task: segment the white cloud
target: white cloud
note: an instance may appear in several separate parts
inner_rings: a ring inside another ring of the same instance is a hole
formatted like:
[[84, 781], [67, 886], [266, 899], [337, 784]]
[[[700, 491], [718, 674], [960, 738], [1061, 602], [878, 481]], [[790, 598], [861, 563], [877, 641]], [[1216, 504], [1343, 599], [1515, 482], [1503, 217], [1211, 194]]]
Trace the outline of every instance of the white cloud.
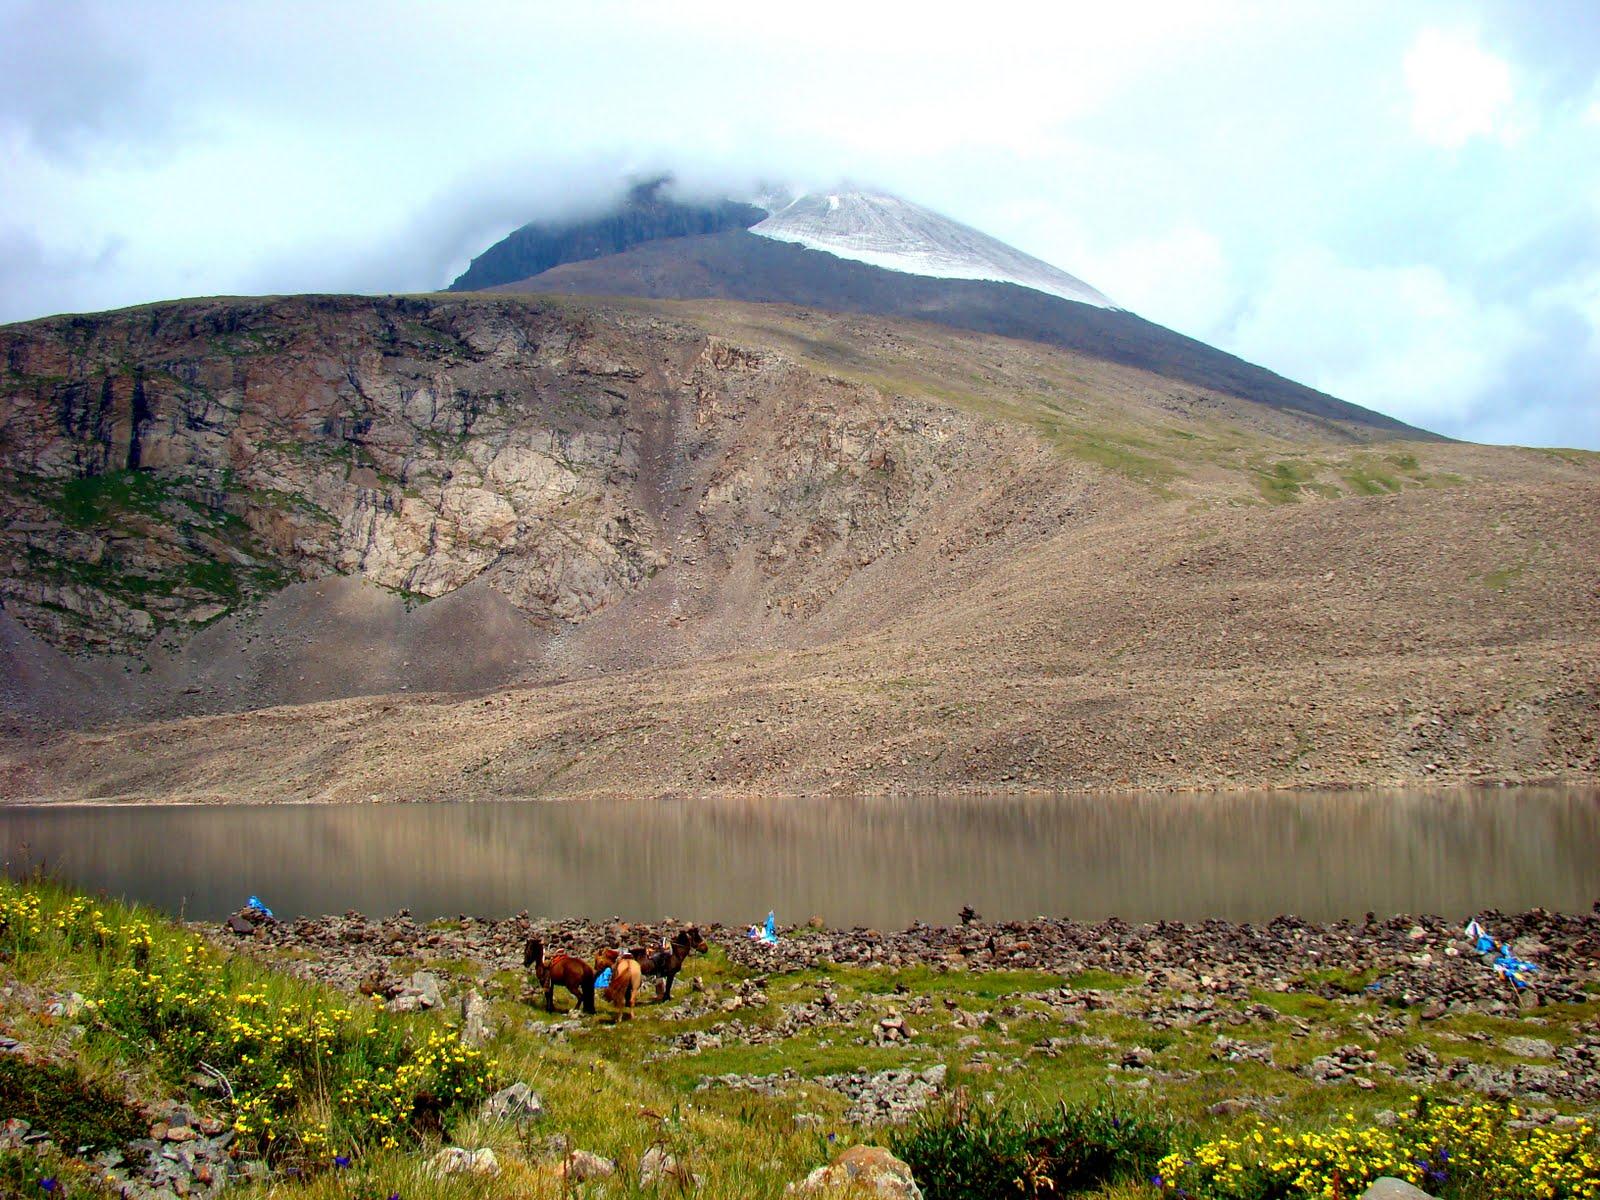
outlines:
[[1404, 76], [1411, 99], [1411, 126], [1425, 141], [1447, 148], [1458, 148], [1476, 136], [1507, 138], [1517, 132], [1509, 118], [1513, 95], [1511, 71], [1506, 61], [1482, 49], [1473, 34], [1429, 28], [1419, 34], [1404, 58]]
[[1082, 269], [1119, 304], [1157, 322], [1181, 330], [1208, 329], [1222, 323], [1234, 302], [1235, 286], [1227, 256], [1219, 237], [1194, 225], [1182, 225], [1160, 235], [1123, 242], [1108, 254], [1090, 255]]
[[1353, 267], [1318, 245], [1286, 252], [1272, 260], [1264, 284], [1251, 295], [1229, 341], [1232, 350], [1337, 396], [1442, 432], [1459, 433], [1471, 412], [1502, 380], [1505, 365], [1530, 344], [1533, 334], [1524, 315], [1502, 304], [1482, 303], [1429, 265]]

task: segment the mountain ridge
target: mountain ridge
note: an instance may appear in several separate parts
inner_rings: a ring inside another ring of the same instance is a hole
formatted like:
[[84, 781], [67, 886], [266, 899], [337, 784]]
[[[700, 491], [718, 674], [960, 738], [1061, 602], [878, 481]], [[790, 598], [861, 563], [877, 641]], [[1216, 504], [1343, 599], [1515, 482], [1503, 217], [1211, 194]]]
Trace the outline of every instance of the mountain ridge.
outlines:
[[1013, 284], [976, 280], [927, 278], [885, 270], [797, 244], [761, 238], [746, 230], [641, 243], [617, 254], [563, 264], [531, 278], [497, 286], [492, 291], [681, 299], [728, 299], [923, 320], [955, 328], [1042, 343], [1166, 375], [1180, 382], [1223, 390], [1263, 403], [1362, 424], [1394, 436], [1436, 439], [1440, 436], [1308, 387], [1124, 310], [1086, 305]]

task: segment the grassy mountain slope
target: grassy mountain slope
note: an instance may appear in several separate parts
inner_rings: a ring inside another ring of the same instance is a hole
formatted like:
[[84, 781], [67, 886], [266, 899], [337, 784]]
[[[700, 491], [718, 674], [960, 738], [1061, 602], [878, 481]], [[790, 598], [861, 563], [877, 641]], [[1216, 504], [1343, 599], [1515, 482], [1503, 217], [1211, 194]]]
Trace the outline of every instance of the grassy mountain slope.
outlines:
[[[264, 565], [303, 578], [264, 601], [242, 597], [198, 634], [175, 621], [121, 658], [68, 658], [49, 646], [53, 626], [9, 599], [8, 730], [0, 776], [4, 796], [315, 799], [845, 788], [1212, 786], [1597, 777], [1600, 768], [1600, 470], [1593, 455], [1401, 440], [1048, 346], [881, 318], [732, 303], [462, 297], [208, 302], [100, 317], [99, 343], [144, 356], [145, 461], [134, 478], [178, 491], [125, 517], [137, 539], [35, 510], [6, 527], [6, 544], [77, 549], [155, 575], [131, 555], [220, 554], [168, 516], [229, 511], [274, 552]], [[107, 438], [59, 431], [47, 388], [80, 386], [69, 355], [60, 383], [29, 375], [8, 409], [5, 483], [25, 503], [43, 464], [125, 459], [132, 434], [113, 379]], [[171, 433], [193, 392], [153, 387], [155, 360], [207, 389], [220, 414], [207, 442]], [[329, 522], [257, 526], [260, 492], [313, 497]], [[26, 365], [75, 333], [64, 321], [11, 328], [10, 362]], [[288, 343], [242, 362], [201, 347], [219, 321], [253, 340], [277, 329]], [[359, 579], [396, 589], [391, 608], [348, 593]], [[498, 494], [514, 509], [499, 525], [472, 522]], [[185, 482], [226, 468], [232, 489]], [[36, 579], [22, 550], [8, 586]]]

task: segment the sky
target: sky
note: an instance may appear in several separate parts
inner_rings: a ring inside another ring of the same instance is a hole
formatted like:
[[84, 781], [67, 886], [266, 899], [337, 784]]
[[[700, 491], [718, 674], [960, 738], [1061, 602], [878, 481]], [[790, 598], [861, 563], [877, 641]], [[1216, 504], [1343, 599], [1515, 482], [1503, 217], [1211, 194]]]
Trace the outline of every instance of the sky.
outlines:
[[688, 190], [754, 192], [762, 182], [825, 188], [846, 181], [891, 191], [972, 225], [1079, 276], [1128, 309], [1338, 396], [1448, 435], [1483, 441], [1600, 448], [1600, 24], [1592, 0], [1346, 0], [1324, 4], [1288, 0], [1019, 4], [696, 2], [430, 3], [378, 0], [199, 3], [0, 0], [0, 322], [210, 293], [427, 291], [447, 284], [475, 254], [521, 223], [596, 210], [637, 176], [670, 169]]

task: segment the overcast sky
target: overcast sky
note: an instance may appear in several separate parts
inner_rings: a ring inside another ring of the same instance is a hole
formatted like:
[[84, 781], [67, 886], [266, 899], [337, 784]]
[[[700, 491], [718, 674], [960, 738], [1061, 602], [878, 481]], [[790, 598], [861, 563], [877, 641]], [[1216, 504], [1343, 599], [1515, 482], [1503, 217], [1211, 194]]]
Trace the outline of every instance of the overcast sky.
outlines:
[[1600, 447], [1600, 23], [1594, 0], [1253, 2], [1043, 4], [709, 3], [157, 3], [0, 2], [0, 321], [216, 292], [420, 291], [445, 285], [474, 254], [521, 222], [596, 205], [631, 174], [669, 167], [696, 187], [752, 187], [759, 179], [822, 187], [844, 178], [889, 189], [978, 227], [1082, 277], [1123, 306], [1329, 392], [1439, 431], [1476, 440]]

